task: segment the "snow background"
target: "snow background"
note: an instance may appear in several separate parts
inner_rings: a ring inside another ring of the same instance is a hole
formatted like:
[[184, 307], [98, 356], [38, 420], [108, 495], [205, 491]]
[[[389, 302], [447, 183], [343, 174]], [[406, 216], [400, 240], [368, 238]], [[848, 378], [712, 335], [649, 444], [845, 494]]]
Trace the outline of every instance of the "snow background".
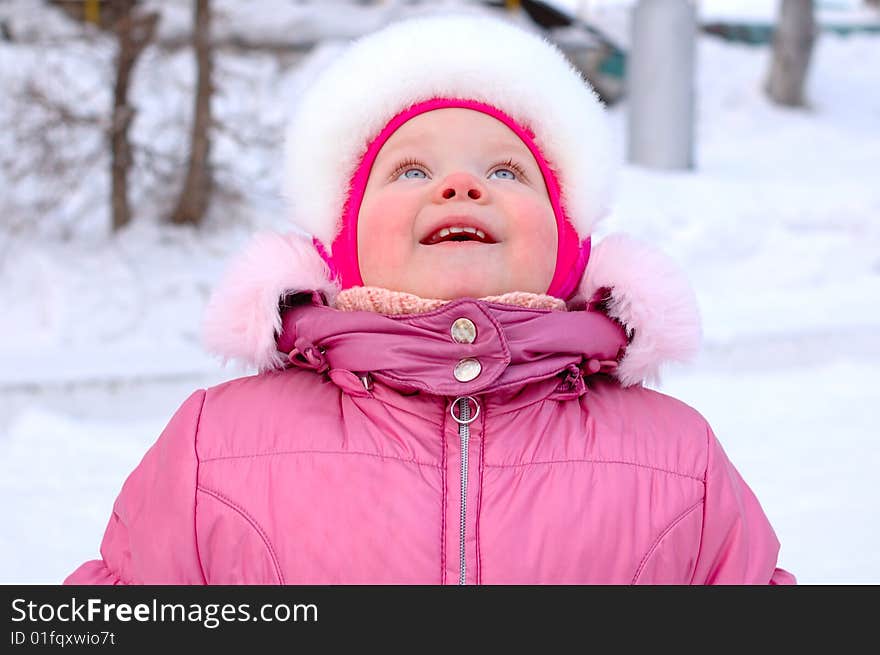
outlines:
[[[803, 583], [880, 583], [880, 497], [874, 485], [880, 461], [876, 440], [880, 421], [880, 182], [880, 35], [837, 36], [824, 32], [814, 48], [806, 110], [785, 110], [769, 104], [760, 89], [769, 62], [768, 48], [730, 44], [705, 35], [698, 39], [697, 171], [665, 174], [623, 165], [614, 212], [599, 234], [623, 230], [650, 241], [674, 257], [687, 272], [697, 292], [704, 323], [705, 347], [695, 364], [669, 370], [659, 389], [696, 407], [709, 420], [733, 462], [756, 493], [782, 544], [779, 562]], [[240, 197], [215, 204], [203, 232], [161, 225], [175, 197], [167, 177], [181, 183], [193, 66], [191, 52], [149, 47], [136, 71], [131, 96], [139, 109], [131, 138], [168, 158], [166, 177], [151, 173], [143, 159], [131, 182], [135, 224], [113, 238], [107, 237], [109, 180], [106, 155], [66, 176], [0, 179], [0, 428], [0, 583], [58, 583], [83, 561], [98, 557], [101, 537], [122, 483], [189, 392], [244, 373], [222, 367], [200, 350], [199, 330], [202, 308], [226, 261], [257, 227], [284, 227], [284, 208], [277, 191], [284, 120], [304, 83], [339, 46], [339, 40], [379, 25], [383, 19], [340, 4], [322, 12], [281, 1], [246, 25], [230, 0], [219, 1], [218, 30], [251, 30], [281, 37], [294, 25], [334, 36], [307, 55], [279, 58], [267, 53], [218, 55], [216, 114], [239, 132], [217, 135], [212, 155], [227, 184], [243, 190]], [[19, 35], [31, 30], [38, 42], [21, 44], [0, 41], [0, 80], [9, 92], [0, 103], [0, 125], [18, 112], [14, 92], [30, 80], [85, 112], [107, 117], [113, 49], [108, 38], [63, 40], [81, 28], [28, 0], [8, 0], [0, 10]], [[704, 2], [701, 17], [740, 16], [771, 20], [776, 2]], [[79, 128], [51, 135], [58, 153], [80, 158], [101, 145], [93, 130]], [[162, 7], [165, 36], [185, 31], [190, 6], [181, 0], [153, 1]], [[594, 18], [621, 30], [626, 2], [584, 2]], [[0, 152], [24, 162], [40, 154], [0, 129]], [[841, 2], [834, 17], [856, 21], [880, 20], [852, 3]], [[610, 111], [623, 159], [627, 107], [623, 102]], [[63, 201], [50, 208], [39, 204], [49, 190], [61, 190]], [[22, 133], [39, 116], [35, 108], [16, 127]], [[389, 2], [383, 12], [405, 12], [399, 3]]]

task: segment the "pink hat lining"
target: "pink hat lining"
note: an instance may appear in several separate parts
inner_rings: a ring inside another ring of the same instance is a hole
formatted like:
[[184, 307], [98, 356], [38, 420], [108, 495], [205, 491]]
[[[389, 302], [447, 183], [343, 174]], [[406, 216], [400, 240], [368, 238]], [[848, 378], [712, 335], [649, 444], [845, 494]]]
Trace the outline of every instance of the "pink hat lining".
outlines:
[[581, 242], [562, 205], [560, 188], [555, 175], [535, 143], [533, 132], [491, 105], [470, 100], [450, 98], [436, 98], [414, 105], [394, 116], [370, 143], [349, 185], [350, 191], [343, 212], [341, 230], [333, 242], [330, 257], [323, 244], [315, 237], [313, 241], [319, 253], [329, 267], [332, 275], [338, 279], [342, 289], [363, 285], [357, 254], [357, 220], [362, 199], [373, 164], [382, 146], [399, 127], [417, 115], [441, 108], [464, 108], [482, 112], [499, 120], [512, 130], [531, 151], [542, 173], [557, 223], [558, 245], [555, 272], [546, 294], [566, 299], [573, 293], [585, 269], [590, 254], [590, 240], [589, 236]]

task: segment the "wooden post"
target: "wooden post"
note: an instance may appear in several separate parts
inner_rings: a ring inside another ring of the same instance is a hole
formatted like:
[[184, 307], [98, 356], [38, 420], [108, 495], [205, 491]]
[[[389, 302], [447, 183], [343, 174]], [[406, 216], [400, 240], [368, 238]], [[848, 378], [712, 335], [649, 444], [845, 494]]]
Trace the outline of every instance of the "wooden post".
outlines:
[[100, 0], [85, 0], [84, 9], [84, 15], [85, 21], [92, 23], [96, 25], [100, 25]]

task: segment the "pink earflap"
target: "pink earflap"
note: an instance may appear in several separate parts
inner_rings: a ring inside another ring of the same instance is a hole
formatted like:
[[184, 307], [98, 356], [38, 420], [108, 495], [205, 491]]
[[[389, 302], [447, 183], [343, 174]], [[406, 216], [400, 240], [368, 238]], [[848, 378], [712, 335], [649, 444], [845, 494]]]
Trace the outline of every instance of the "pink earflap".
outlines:
[[357, 220], [363, 196], [372, 166], [382, 146], [399, 127], [415, 116], [433, 110], [452, 107], [476, 110], [491, 116], [507, 125], [531, 151], [542, 173], [556, 218], [558, 238], [557, 259], [554, 274], [546, 294], [568, 300], [576, 288], [586, 267], [590, 253], [590, 239], [588, 235], [582, 242], [566, 214], [561, 202], [560, 188], [555, 175], [535, 143], [532, 132], [495, 107], [481, 102], [451, 98], [435, 98], [417, 104], [395, 115], [372, 141], [350, 181], [350, 191], [343, 212], [341, 230], [333, 242], [330, 254], [318, 239], [313, 239], [316, 248], [343, 289], [363, 285], [359, 268], [357, 252]]

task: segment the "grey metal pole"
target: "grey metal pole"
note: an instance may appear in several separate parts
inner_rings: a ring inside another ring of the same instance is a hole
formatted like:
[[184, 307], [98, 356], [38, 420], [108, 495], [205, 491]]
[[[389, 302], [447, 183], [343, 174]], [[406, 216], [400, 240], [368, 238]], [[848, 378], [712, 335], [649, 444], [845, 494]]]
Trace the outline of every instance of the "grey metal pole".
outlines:
[[627, 64], [628, 130], [628, 159], [631, 163], [658, 169], [692, 169], [694, 165], [694, 69], [696, 30], [696, 10], [692, 0], [640, 0], [632, 13], [631, 46]]

